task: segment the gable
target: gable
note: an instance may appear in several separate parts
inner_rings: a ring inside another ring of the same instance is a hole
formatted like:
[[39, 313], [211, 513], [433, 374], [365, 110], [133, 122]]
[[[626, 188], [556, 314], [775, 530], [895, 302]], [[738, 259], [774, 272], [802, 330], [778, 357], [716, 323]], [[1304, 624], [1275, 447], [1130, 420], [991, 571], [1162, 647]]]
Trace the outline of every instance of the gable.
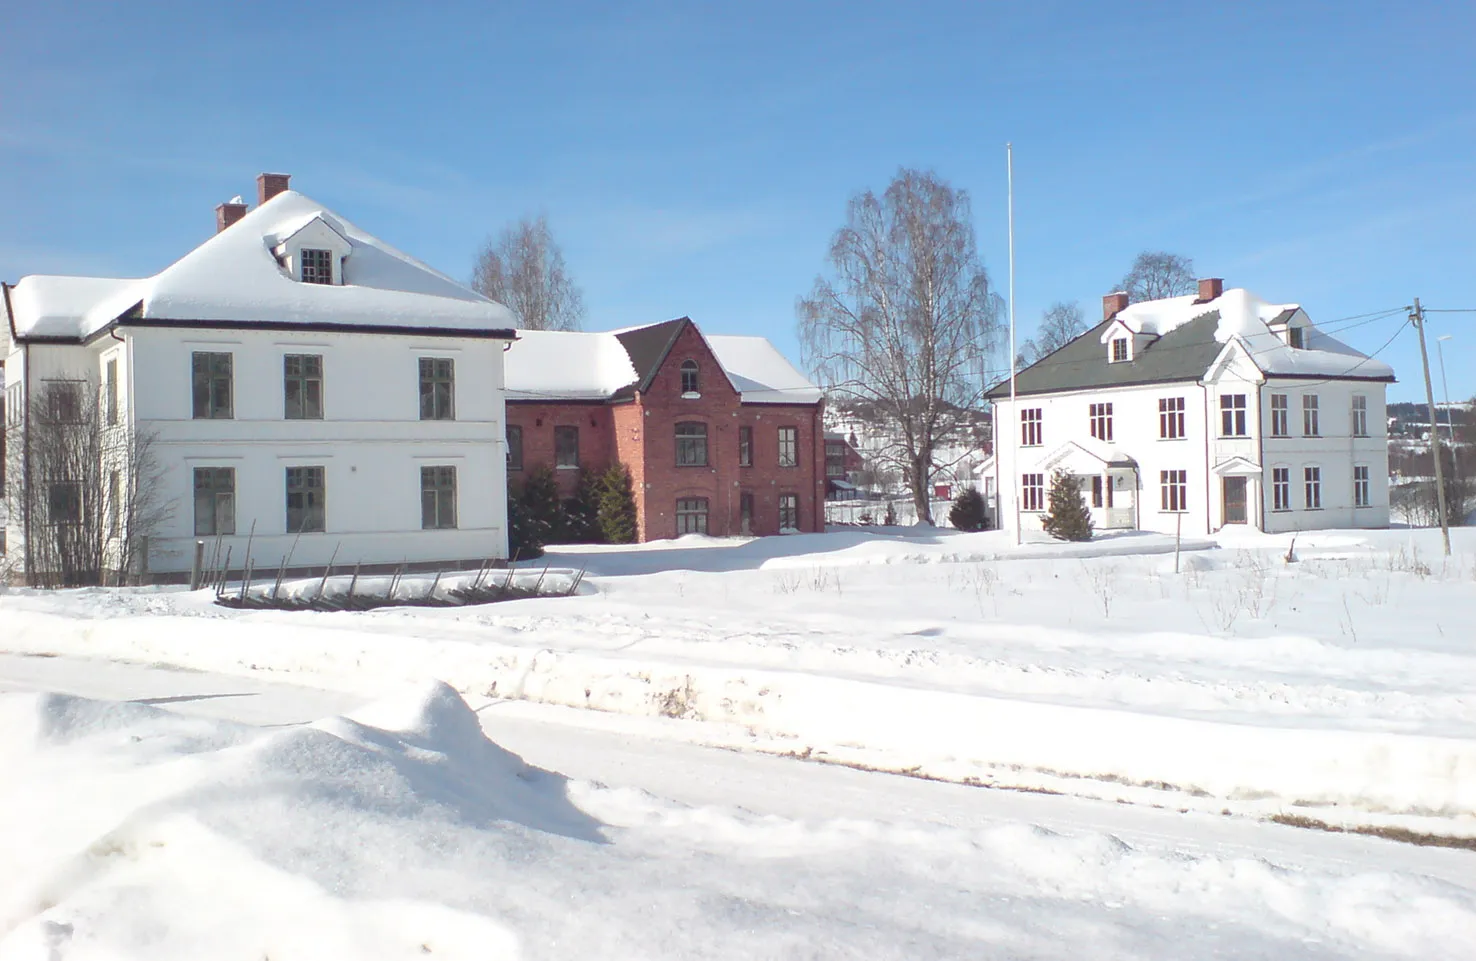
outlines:
[[[1181, 381], [1198, 381], [1224, 348], [1215, 336], [1219, 314], [1211, 312], [1181, 325], [1137, 348], [1133, 361], [1109, 364], [1102, 340], [1117, 320], [1105, 321], [1016, 374], [1016, 392], [1020, 395]], [[985, 395], [995, 399], [1009, 397], [1010, 387], [1007, 378]]]
[[639, 328], [619, 332], [614, 335], [626, 352], [637, 375], [637, 380], [619, 393], [623, 397], [631, 397], [637, 391], [646, 391], [684, 328], [691, 325], [690, 318], [683, 317], [677, 319]]

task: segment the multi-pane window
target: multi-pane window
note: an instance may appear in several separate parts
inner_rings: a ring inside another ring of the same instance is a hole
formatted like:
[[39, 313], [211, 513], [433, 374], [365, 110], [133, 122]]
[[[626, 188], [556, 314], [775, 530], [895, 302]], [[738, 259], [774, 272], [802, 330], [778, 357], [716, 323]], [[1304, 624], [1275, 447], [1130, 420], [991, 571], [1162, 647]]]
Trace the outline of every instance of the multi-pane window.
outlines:
[[82, 485], [75, 481], [56, 481], [49, 484], [47, 489], [48, 519], [51, 524], [56, 525], [80, 524], [82, 518], [83, 506]]
[[196, 535], [231, 535], [235, 533], [235, 469], [226, 467], [194, 468], [194, 531]]
[[1185, 435], [1185, 397], [1172, 397], [1170, 398], [1161, 398], [1158, 403], [1160, 422], [1160, 439], [1182, 439]]
[[676, 466], [708, 466], [708, 440], [706, 424], [695, 422], [679, 422], [675, 427]]
[[289, 354], [284, 356], [284, 410], [286, 419], [323, 419], [322, 355], [309, 355]]
[[841, 442], [834, 442], [826, 441], [825, 449], [826, 476], [844, 478], [846, 474], [845, 461], [845, 444]]
[[522, 427], [518, 425], [507, 425], [506, 429], [507, 451], [507, 470], [512, 471], [519, 471], [523, 469], [523, 436]]
[[738, 428], [738, 441], [739, 445], [738, 460], [740, 467], [753, 467], [753, 428], [749, 426], [744, 426]]
[[421, 357], [419, 361], [419, 380], [420, 420], [454, 420], [454, 361], [450, 358], [439, 358]]
[[1187, 510], [1187, 470], [1166, 470], [1160, 472], [1161, 492], [1161, 509], [1165, 512], [1182, 512]]
[[1368, 437], [1368, 429], [1367, 396], [1362, 394], [1356, 394], [1352, 397], [1351, 420], [1352, 435], [1356, 437]]
[[1239, 437], [1247, 435], [1247, 394], [1226, 394], [1220, 396], [1221, 422], [1221, 437]]
[[1289, 437], [1289, 399], [1287, 394], [1279, 393], [1272, 393], [1270, 397], [1271, 421], [1270, 432], [1273, 437]]
[[1042, 408], [1021, 409], [1021, 446], [1039, 446], [1043, 443], [1042, 420]]
[[421, 471], [422, 529], [451, 529], [457, 527], [456, 492], [456, 468], [452, 466], [422, 466]]
[[301, 251], [301, 279], [303, 283], [324, 284], [332, 284], [332, 254], [331, 250], [306, 248]]
[[576, 468], [580, 466], [579, 449], [579, 428], [574, 426], [556, 426], [554, 430], [555, 448], [555, 466], [561, 468]]
[[118, 424], [119, 399], [118, 362], [116, 358], [111, 358], [105, 363], [104, 387], [105, 422], [109, 426], [114, 426]]
[[1112, 361], [1114, 363], [1127, 361], [1129, 353], [1128, 348], [1128, 342], [1126, 338], [1114, 338], [1112, 341]]
[[680, 367], [681, 389], [683, 393], [697, 393], [699, 389], [698, 366], [696, 362], [690, 359], [683, 362]]
[[1044, 510], [1045, 495], [1044, 490], [1044, 475], [1039, 473], [1022, 474], [1022, 488], [1021, 509], [1025, 511], [1040, 511]]
[[708, 529], [708, 498], [681, 498], [676, 501], [676, 518], [678, 535], [693, 533], [707, 534]]
[[1113, 407], [1111, 403], [1089, 404], [1089, 416], [1091, 436], [1100, 440], [1109, 441], [1113, 440], [1113, 426], [1112, 421]]
[[121, 476], [118, 470], [109, 471], [107, 501], [108, 514], [107, 533], [108, 538], [117, 538], [120, 532], [122, 507], [121, 496]]
[[796, 427], [779, 427], [778, 432], [778, 461], [780, 467], [796, 467], [798, 463], [797, 448], [798, 431]]
[[227, 352], [197, 352], [192, 353], [193, 409], [193, 419], [231, 419], [233, 414], [232, 354]]
[[1370, 485], [1370, 468], [1365, 465], [1356, 465], [1353, 472], [1354, 488], [1354, 507], [1367, 507], [1371, 506]]
[[799, 508], [798, 495], [794, 493], [784, 493], [779, 495], [779, 526], [781, 531], [797, 531], [799, 527]]
[[1302, 398], [1303, 428], [1304, 436], [1314, 437], [1320, 435], [1319, 410], [1319, 397], [1315, 394], [1304, 394]]
[[48, 419], [55, 424], [83, 424], [83, 414], [84, 384], [73, 381], [50, 381], [46, 385], [43, 397]]
[[1320, 467], [1310, 467], [1304, 467], [1304, 501], [1306, 509], [1321, 509], [1321, 474]]
[[325, 480], [323, 467], [288, 467], [286, 471], [286, 523], [288, 533], [309, 532], [321, 532], [325, 530]]
[[1300, 327], [1292, 327], [1287, 330], [1288, 336], [1288, 345], [1293, 348], [1300, 349], [1304, 348], [1304, 330]]
[[1275, 467], [1272, 472], [1273, 510], [1280, 511], [1292, 510], [1290, 495], [1290, 469], [1286, 467]]

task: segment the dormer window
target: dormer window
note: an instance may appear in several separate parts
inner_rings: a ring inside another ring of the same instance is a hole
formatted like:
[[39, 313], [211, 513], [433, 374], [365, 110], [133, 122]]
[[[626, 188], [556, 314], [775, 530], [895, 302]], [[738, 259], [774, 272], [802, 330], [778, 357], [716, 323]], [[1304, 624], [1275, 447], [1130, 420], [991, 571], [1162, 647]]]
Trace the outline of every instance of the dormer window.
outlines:
[[699, 391], [699, 372], [697, 363], [690, 359], [683, 362], [680, 367], [681, 389], [683, 395], [696, 395]]
[[1287, 342], [1290, 347], [1300, 349], [1304, 349], [1304, 332], [1302, 328], [1293, 326], [1287, 328]]
[[1111, 339], [1111, 363], [1127, 362], [1130, 358], [1129, 341], [1125, 336]]
[[332, 262], [332, 251], [325, 249], [303, 248], [300, 253], [301, 268], [300, 273], [300, 278], [303, 283], [324, 284], [331, 285], [333, 281]]

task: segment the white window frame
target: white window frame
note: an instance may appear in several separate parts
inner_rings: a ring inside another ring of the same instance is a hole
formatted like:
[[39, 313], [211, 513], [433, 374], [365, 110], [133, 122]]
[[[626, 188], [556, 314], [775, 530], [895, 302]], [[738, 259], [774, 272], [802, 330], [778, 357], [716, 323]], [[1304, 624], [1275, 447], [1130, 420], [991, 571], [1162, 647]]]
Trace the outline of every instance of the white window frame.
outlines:
[[1239, 438], [1249, 436], [1247, 414], [1248, 408], [1247, 395], [1243, 393], [1236, 394], [1221, 394], [1219, 398], [1221, 419], [1220, 434], [1221, 438]]
[[1294, 509], [1290, 497], [1290, 466], [1273, 466], [1272, 473], [1273, 512], [1288, 512]]
[[1369, 437], [1368, 428], [1368, 398], [1366, 394], [1354, 394], [1351, 401], [1350, 420], [1350, 431], [1353, 437], [1364, 438]]
[[1091, 436], [1099, 440], [1110, 442], [1113, 438], [1113, 404], [1109, 402], [1089, 404], [1089, 424]]
[[1371, 471], [1368, 465], [1355, 464], [1353, 470], [1354, 508], [1368, 508], [1372, 506], [1371, 499]]
[[1320, 437], [1320, 399], [1318, 394], [1314, 393], [1302, 394], [1303, 432], [1303, 437]]
[[1029, 408], [1020, 410], [1021, 426], [1021, 447], [1032, 447], [1043, 446], [1043, 408]]
[[1186, 399], [1182, 396], [1161, 398], [1158, 400], [1159, 414], [1160, 440], [1186, 440], [1186, 425], [1185, 421]]
[[1037, 513], [1045, 510], [1045, 490], [1044, 473], [1026, 473], [1021, 476], [1021, 510], [1025, 512], [1032, 512]]
[[1303, 469], [1304, 479], [1304, 510], [1322, 510], [1322, 482], [1320, 465], [1305, 465]]
[[1271, 416], [1270, 431], [1271, 437], [1289, 437], [1289, 393], [1271, 393], [1270, 398], [1270, 412]]
[[1160, 513], [1186, 513], [1188, 509], [1188, 471], [1183, 469], [1160, 471], [1161, 501]]

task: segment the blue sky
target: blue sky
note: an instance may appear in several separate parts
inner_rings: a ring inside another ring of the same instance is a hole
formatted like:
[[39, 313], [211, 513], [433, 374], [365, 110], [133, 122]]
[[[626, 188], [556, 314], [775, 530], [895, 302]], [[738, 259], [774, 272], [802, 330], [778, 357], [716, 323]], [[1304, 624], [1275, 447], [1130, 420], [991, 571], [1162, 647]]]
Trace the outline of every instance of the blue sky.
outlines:
[[[0, 279], [38, 272], [152, 274], [211, 233], [215, 203], [253, 191], [259, 170], [291, 172], [294, 186], [449, 274], [467, 278], [479, 243], [508, 220], [544, 211], [586, 296], [591, 330], [690, 315], [711, 332], [766, 334], [796, 358], [794, 299], [809, 289], [853, 192], [883, 187], [900, 165], [927, 167], [971, 193], [981, 252], [1000, 291], [1006, 284], [1004, 142], [1016, 144], [1017, 314], [1023, 339], [1051, 301], [1080, 300], [1090, 319], [1139, 249], [1165, 249], [1193, 257], [1198, 271], [1279, 301], [1301, 302], [1321, 324], [1422, 300], [1429, 307], [1476, 308], [1476, 6], [1456, 3], [1076, 4], [1041, 1], [1025, 4], [561, 4], [12, 4], [0, 44]], [[1476, 313], [1431, 315], [1430, 335], [1452, 334], [1444, 356], [1452, 398], [1476, 394]], [[1422, 397], [1417, 348], [1408, 330], [1383, 352], [1401, 377], [1390, 399]], [[1396, 334], [1399, 316], [1346, 330], [1347, 341], [1372, 352]]]

